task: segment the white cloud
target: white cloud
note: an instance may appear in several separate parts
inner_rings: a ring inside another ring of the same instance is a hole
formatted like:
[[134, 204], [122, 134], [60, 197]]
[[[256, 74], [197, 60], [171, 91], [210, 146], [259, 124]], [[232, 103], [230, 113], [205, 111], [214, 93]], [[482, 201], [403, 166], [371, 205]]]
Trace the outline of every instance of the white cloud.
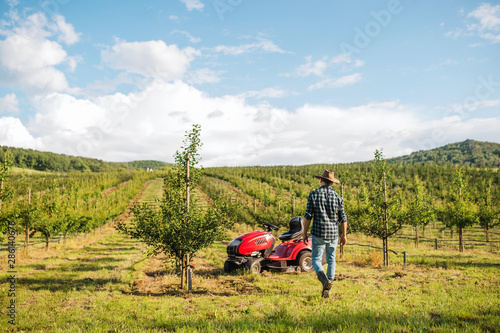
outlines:
[[500, 99], [496, 99], [498, 100], [478, 100], [472, 103], [467, 104], [461, 103], [456, 103], [444, 109], [449, 110], [455, 110], [454, 114], [457, 114], [459, 117], [459, 119], [462, 119], [462, 116], [474, 111], [492, 107], [496, 107], [500, 106]]
[[69, 44], [73, 44], [78, 41], [78, 35], [70, 24], [66, 23], [64, 17], [58, 15], [54, 17], [55, 22], [50, 21], [41, 13], [34, 13], [22, 21], [18, 16], [10, 13], [9, 30], [2, 30], [5, 39], [0, 40], [0, 83], [18, 86], [23, 89], [41, 92], [63, 91], [68, 89], [68, 84], [64, 73], [55, 66], [67, 63], [71, 72], [75, 69], [78, 62], [79, 57], [70, 57], [60, 43], [50, 39], [56, 34], [59, 41]]
[[54, 93], [46, 95], [35, 97], [34, 107], [39, 111], [29, 125], [35, 135], [43, 135], [43, 133], [55, 133], [59, 131], [69, 134], [80, 135], [85, 133], [89, 127], [97, 126], [105, 117], [105, 110], [91, 101], [84, 99], [79, 99], [67, 94]]
[[295, 74], [301, 77], [305, 77], [310, 75], [323, 76], [324, 71], [328, 68], [328, 61], [327, 57], [324, 57], [320, 60], [318, 60], [313, 63], [312, 62], [312, 56], [307, 56], [306, 59], [306, 64], [299, 66], [296, 70]]
[[78, 64], [79, 63], [83, 61], [83, 58], [79, 56], [70, 56], [72, 57], [67, 57], [67, 60], [68, 68], [70, 72], [74, 72]]
[[500, 31], [500, 5], [496, 5], [494, 6], [488, 3], [483, 3], [477, 8], [468, 14], [468, 17], [472, 17], [477, 19], [480, 23], [479, 29], [483, 31], [485, 30]]
[[362, 67], [365, 62], [359, 59], [355, 59], [345, 54], [341, 54], [330, 58], [326, 56], [322, 57], [320, 60], [312, 61], [312, 56], [305, 57], [306, 63], [301, 65], [295, 69], [294, 74], [281, 74], [281, 76], [290, 77], [292, 76], [305, 77], [312, 75], [323, 77], [326, 70], [333, 66], [341, 66], [339, 71], [343, 72], [350, 71], [355, 68]]
[[458, 39], [460, 37], [464, 35], [464, 31], [460, 28], [456, 28], [455, 30], [446, 32], [445, 35], [444, 33], [445, 37], [448, 37], [454, 39]]
[[352, 85], [362, 80], [362, 74], [356, 72], [355, 74], [344, 76], [337, 78], [328, 78], [323, 80], [308, 87], [308, 91], [311, 91], [319, 89], [340, 88], [345, 86]]
[[119, 41], [110, 49], [105, 50], [101, 52], [101, 56], [104, 62], [112, 68], [129, 72], [152, 78], [157, 78], [167, 80], [173, 80], [181, 78], [189, 68], [191, 62], [195, 56], [200, 55], [200, 52], [191, 47], [180, 49], [175, 45], [168, 45], [159, 39], [158, 41], [136, 42], [125, 42]]
[[[41, 147], [45, 150], [74, 155], [95, 157], [110, 161], [125, 161], [137, 159], [153, 159], [171, 162], [173, 154], [180, 147], [185, 132], [195, 123], [202, 124], [203, 166], [231, 165], [294, 164], [349, 162], [373, 159], [373, 150], [383, 148], [387, 157], [405, 154], [415, 150], [426, 149], [471, 138], [490, 140], [500, 140], [499, 128], [500, 118], [476, 119], [444, 118], [440, 120], [427, 120], [419, 115], [419, 110], [396, 101], [366, 104], [348, 108], [325, 105], [306, 104], [292, 112], [274, 107], [267, 102], [252, 106], [245, 101], [246, 96], [233, 96], [213, 97], [181, 81], [169, 82], [157, 80], [151, 82], [142, 90], [126, 94], [118, 93], [92, 98], [77, 98], [60, 92], [36, 98], [33, 106], [38, 114], [24, 127], [17, 118], [0, 118], [0, 140], [1, 144], [29, 147]], [[286, 93], [278, 88], [269, 88], [248, 93], [255, 97], [269, 96], [276, 97]], [[500, 104], [498, 100], [483, 101], [481, 107], [495, 107]]]
[[14, 93], [10, 93], [5, 96], [6, 97], [0, 98], [0, 113], [16, 113], [19, 111], [18, 106], [18, 101], [17, 97]]
[[14, 84], [26, 89], [33, 89], [39, 91], [58, 91], [65, 90], [68, 86], [65, 76], [62, 72], [53, 66], [63, 63], [67, 58], [67, 54], [58, 43], [44, 39], [32, 39], [19, 35], [13, 35], [8, 37], [4, 40], [0, 41], [0, 73], [2, 73], [2, 77], [0, 81], [4, 84], [10, 85]]
[[182, 141], [183, 134], [194, 123], [200, 123], [203, 129], [204, 155], [208, 161], [222, 154], [228, 159], [233, 159], [241, 149], [252, 150], [253, 146], [242, 148], [248, 138], [265, 125], [268, 118], [264, 112], [279, 112], [267, 106], [254, 107], [246, 104], [243, 98], [232, 96], [212, 98], [201, 91], [180, 81], [172, 83], [157, 80], [152, 82], [143, 90], [135, 93], [106, 95], [93, 99], [79, 99], [66, 94], [57, 93], [38, 98], [35, 103], [37, 114], [28, 127], [31, 132], [44, 143], [48, 150], [74, 155], [98, 157], [107, 160], [122, 160], [145, 158], [171, 161], [173, 153], [177, 150]]
[[260, 50], [261, 51], [272, 53], [287, 53], [272, 42], [266, 39], [260, 39], [258, 42], [236, 46], [229, 46], [219, 45], [214, 48], [215, 52], [220, 52], [226, 55], [240, 55], [246, 53], [255, 52]]
[[185, 4], [188, 11], [190, 11], [195, 10], [202, 11], [204, 7], [204, 5], [201, 1], [197, 0], [180, 0], [181, 2]]
[[[463, 36], [477, 36], [483, 39], [489, 40], [492, 43], [500, 43], [500, 5], [492, 5], [488, 3], [483, 3], [472, 11], [467, 14], [467, 18], [476, 20], [472, 23], [466, 24], [467, 32], [460, 28], [456, 28], [455, 30], [446, 32], [444, 36], [456, 39]], [[472, 43], [470, 47], [477, 46], [477, 43]]]
[[37, 149], [41, 149], [42, 147], [40, 140], [34, 139], [18, 118], [10, 117], [2, 117], [0, 120], [0, 145], [28, 148]]
[[201, 38], [193, 37], [189, 32], [180, 30], [175, 30], [170, 34], [181, 34], [187, 37], [190, 42], [193, 43], [197, 43], [201, 41]]
[[255, 98], [259, 99], [272, 98], [282, 98], [287, 96], [291, 94], [289, 91], [281, 89], [274, 87], [270, 87], [257, 91], [248, 91], [244, 93], [239, 95], [240, 96], [244, 98]]
[[188, 73], [186, 82], [192, 84], [215, 83], [220, 82], [220, 76], [221, 72], [217, 72], [207, 68], [203, 68], [201, 69], [195, 70]]
[[13, 35], [0, 42], [0, 62], [3, 67], [11, 71], [22, 71], [37, 70], [42, 68], [51, 67], [63, 63], [68, 56], [60, 44], [46, 39], [42, 40], [32, 39], [19, 35]]
[[66, 23], [65, 18], [61, 15], [56, 15], [55, 18], [56, 23], [59, 31], [60, 32], [58, 38], [59, 41], [67, 44], [70, 45], [74, 44], [79, 41], [81, 33], [76, 33], [74, 30], [73, 26], [70, 24]]
[[[419, 116], [418, 110], [396, 101], [381, 103], [373, 103], [345, 109], [331, 106], [313, 105], [305, 105], [297, 110], [296, 114], [290, 120], [286, 130], [293, 133], [294, 140], [278, 143], [289, 149], [309, 148], [308, 152], [303, 153], [311, 163], [328, 162], [326, 163], [364, 161], [372, 159], [375, 149], [383, 149], [387, 158], [407, 154], [413, 151], [438, 147], [448, 143], [462, 141], [468, 138], [474, 138], [478, 140], [500, 140], [500, 133], [496, 130], [500, 123], [500, 118], [457, 120], [451, 123], [447, 119], [435, 120], [427, 120]], [[307, 163], [303, 158], [301, 163], [294, 164], [303, 164]]]

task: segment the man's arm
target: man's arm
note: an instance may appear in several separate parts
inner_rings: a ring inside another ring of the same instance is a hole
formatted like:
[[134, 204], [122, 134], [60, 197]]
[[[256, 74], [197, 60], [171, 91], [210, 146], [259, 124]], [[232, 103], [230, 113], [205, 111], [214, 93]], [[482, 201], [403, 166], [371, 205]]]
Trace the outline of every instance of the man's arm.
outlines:
[[347, 243], [346, 235], [347, 233], [347, 221], [342, 223], [341, 222], [342, 231], [342, 235], [340, 239], [340, 245], [343, 246]]
[[311, 220], [307, 219], [304, 218], [303, 221], [304, 222], [303, 225], [304, 229], [303, 234], [303, 240], [306, 245], [307, 245], [308, 241], [307, 231], [308, 231], [310, 224]]

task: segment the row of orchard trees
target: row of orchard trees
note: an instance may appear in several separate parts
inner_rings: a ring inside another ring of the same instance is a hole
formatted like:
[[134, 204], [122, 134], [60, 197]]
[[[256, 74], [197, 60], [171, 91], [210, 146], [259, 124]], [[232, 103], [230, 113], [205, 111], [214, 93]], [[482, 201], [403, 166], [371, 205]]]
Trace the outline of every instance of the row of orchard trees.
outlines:
[[19, 234], [24, 234], [25, 245], [30, 245], [30, 238], [37, 234], [43, 236], [48, 249], [52, 236], [63, 235], [65, 239], [70, 234], [87, 233], [100, 227], [114, 219], [126, 210], [130, 201], [137, 196], [145, 181], [153, 176], [143, 171], [129, 171], [98, 173], [83, 173], [79, 172], [65, 173], [22, 173], [8, 174], [8, 163], [2, 163], [6, 172], [4, 173], [0, 217], [0, 232], [5, 233], [8, 224], [14, 222]]
[[413, 166], [398, 164], [386, 163], [382, 151], [376, 151], [374, 162], [328, 165], [258, 167], [211, 168], [205, 170], [205, 180], [202, 185], [207, 193], [224, 193], [234, 201], [237, 197], [243, 208], [239, 214], [240, 221], [246, 221], [252, 224], [266, 222], [284, 225], [292, 215], [299, 215], [303, 213], [309, 192], [318, 186], [317, 180], [311, 176], [320, 174], [325, 169], [332, 169], [342, 182], [336, 190], [343, 196], [348, 214], [350, 232], [360, 232], [381, 238], [384, 244], [384, 253], [387, 253], [387, 240], [405, 224], [415, 227], [418, 245], [418, 227], [423, 228], [433, 221], [441, 221], [445, 227], [458, 232], [460, 251], [464, 248], [463, 229], [478, 224], [484, 228], [488, 240], [488, 230], [497, 225], [499, 215], [498, 202], [500, 187], [500, 179], [498, 170], [431, 165], [427, 166], [417, 165]]

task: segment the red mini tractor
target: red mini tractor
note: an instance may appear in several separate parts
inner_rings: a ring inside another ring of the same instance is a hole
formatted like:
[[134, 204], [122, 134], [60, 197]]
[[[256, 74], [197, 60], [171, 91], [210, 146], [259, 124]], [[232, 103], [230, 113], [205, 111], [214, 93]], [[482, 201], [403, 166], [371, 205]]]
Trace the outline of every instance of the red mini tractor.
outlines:
[[264, 223], [263, 225], [266, 230], [251, 232], [240, 236], [232, 240], [227, 247], [227, 251], [228, 257], [224, 265], [224, 271], [228, 273], [241, 268], [245, 269], [253, 273], [259, 273], [263, 270], [292, 271], [309, 271], [313, 270], [311, 255], [311, 245], [312, 241], [310, 237], [307, 246], [303, 241], [303, 219], [300, 217], [294, 217], [289, 222], [290, 230], [278, 237], [283, 242], [274, 248], [275, 243], [275, 239], [271, 232], [280, 228], [272, 224]]

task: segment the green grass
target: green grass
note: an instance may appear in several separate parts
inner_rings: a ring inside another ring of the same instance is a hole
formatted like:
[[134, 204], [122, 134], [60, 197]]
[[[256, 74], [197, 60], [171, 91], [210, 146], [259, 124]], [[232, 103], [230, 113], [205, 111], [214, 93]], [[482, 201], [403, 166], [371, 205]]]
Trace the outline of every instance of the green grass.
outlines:
[[11, 172], [15, 174], [22, 173], [28, 174], [31, 175], [36, 174], [34, 175], [47, 174], [47, 172], [35, 170], [34, 169], [22, 168], [16, 167], [12, 167]]
[[152, 203], [157, 199], [161, 199], [163, 194], [163, 179], [158, 178], [152, 181], [142, 194], [141, 199], [140, 197], [139, 202], [148, 202]]
[[[412, 243], [399, 240], [390, 244], [391, 248], [406, 249], [409, 254], [407, 267], [403, 266], [401, 256], [391, 255], [391, 266], [387, 268], [380, 267], [381, 251], [355, 246], [346, 246], [344, 257], [338, 258], [337, 277], [330, 299], [320, 298], [321, 287], [313, 272], [288, 274], [264, 272], [260, 276], [239, 272], [224, 275], [222, 268], [226, 257], [224, 241], [200, 252], [193, 260], [195, 267], [192, 293], [179, 289], [180, 279], [172, 265], [165, 263], [164, 258], [150, 258], [145, 256], [145, 246], [110, 228], [104, 228], [101, 233], [55, 246], [49, 252], [39, 249], [31, 250], [29, 254], [18, 253], [16, 297], [17, 311], [17, 325], [9, 325], [6, 306], [10, 300], [5, 272], [1, 274], [0, 297], [1, 311], [0, 330], [10, 332], [215, 332], [422, 332], [500, 332], [500, 256], [494, 252], [482, 250], [467, 250], [463, 253], [451, 250], [435, 250], [430, 246], [413, 247]], [[153, 181], [143, 195], [143, 199], [148, 200], [162, 191], [159, 181]], [[377, 245], [377, 241], [364, 236], [350, 235], [348, 241]], [[240, 233], [249, 231], [251, 227], [240, 225], [228, 234], [228, 240]], [[2, 272], [6, 271], [7, 256], [2, 252], [1, 262]]]

